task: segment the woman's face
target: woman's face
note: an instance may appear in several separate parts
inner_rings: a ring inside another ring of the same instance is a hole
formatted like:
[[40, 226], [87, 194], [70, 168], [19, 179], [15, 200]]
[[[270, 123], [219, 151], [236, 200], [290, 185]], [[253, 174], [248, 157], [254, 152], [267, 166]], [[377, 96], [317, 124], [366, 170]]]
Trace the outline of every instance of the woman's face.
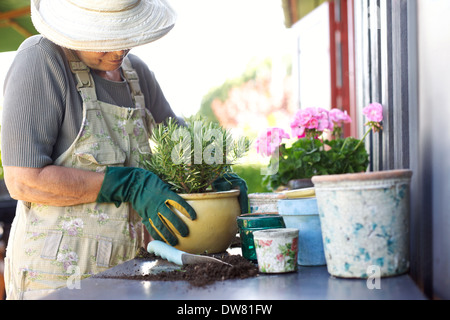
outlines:
[[80, 60], [84, 62], [86, 65], [92, 69], [100, 71], [113, 71], [118, 69], [121, 67], [123, 60], [130, 50], [120, 50], [122, 51], [102, 52], [98, 52], [76, 51], [76, 52]]

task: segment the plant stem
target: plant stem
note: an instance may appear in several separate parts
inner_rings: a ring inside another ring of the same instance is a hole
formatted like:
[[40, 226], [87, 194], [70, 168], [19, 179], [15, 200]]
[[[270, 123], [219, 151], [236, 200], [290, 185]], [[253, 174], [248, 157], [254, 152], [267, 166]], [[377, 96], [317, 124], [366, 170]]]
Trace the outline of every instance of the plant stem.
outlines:
[[190, 190], [189, 189], [183, 181], [180, 181], [180, 183], [185, 191], [185, 193], [190, 193]]
[[348, 139], [345, 139], [340, 151], [341, 152], [342, 152], [344, 148], [348, 141]]
[[366, 132], [363, 137], [356, 146], [353, 151], [357, 150], [358, 148], [365, 139], [369, 133], [373, 130], [373, 127], [371, 127], [371, 129]]

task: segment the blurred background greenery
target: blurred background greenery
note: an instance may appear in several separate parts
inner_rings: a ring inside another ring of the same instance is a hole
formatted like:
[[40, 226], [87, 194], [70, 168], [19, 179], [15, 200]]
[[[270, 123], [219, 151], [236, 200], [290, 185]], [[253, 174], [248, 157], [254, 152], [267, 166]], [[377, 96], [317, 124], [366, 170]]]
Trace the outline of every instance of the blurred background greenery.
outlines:
[[248, 193], [271, 192], [262, 182], [264, 177], [261, 173], [262, 168], [266, 168], [269, 160], [256, 153], [254, 143], [262, 130], [269, 127], [278, 127], [289, 128], [290, 120], [296, 109], [292, 96], [293, 96], [291, 81], [292, 75], [292, 62], [288, 55], [275, 62], [272, 58], [256, 59], [251, 61], [244, 72], [239, 77], [228, 79], [220, 86], [212, 88], [204, 97], [198, 114], [208, 121], [218, 122], [222, 126], [231, 130], [237, 135], [246, 136], [252, 143], [246, 157], [232, 166], [233, 171], [245, 180], [248, 186]]
[[269, 192], [269, 191], [262, 183], [263, 175], [261, 175], [261, 171], [262, 165], [246, 164], [238, 164], [233, 166], [233, 171], [237, 174], [247, 182], [248, 190], [248, 194], [254, 193]]

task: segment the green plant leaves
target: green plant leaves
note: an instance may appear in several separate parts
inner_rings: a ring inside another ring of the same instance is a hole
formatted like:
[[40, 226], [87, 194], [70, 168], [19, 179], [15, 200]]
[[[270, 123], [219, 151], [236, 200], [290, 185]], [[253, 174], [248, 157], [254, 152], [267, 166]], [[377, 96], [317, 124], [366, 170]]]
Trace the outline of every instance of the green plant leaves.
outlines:
[[278, 172], [274, 174], [266, 176], [263, 181], [269, 188], [275, 190], [280, 186], [287, 185], [290, 180], [297, 179], [309, 179], [316, 175], [325, 175], [362, 172], [367, 169], [369, 162], [369, 156], [365, 148], [364, 143], [357, 139], [350, 137], [344, 139], [322, 140], [311, 138], [303, 138], [296, 141], [288, 149], [283, 143], [279, 149], [279, 158], [273, 157], [270, 162], [278, 161]]
[[173, 119], [168, 119], [167, 124], [160, 124], [153, 130], [151, 138], [152, 144], [152, 155], [142, 160], [143, 167], [157, 174], [162, 180], [171, 185], [173, 191], [183, 193], [193, 193], [204, 192], [209, 189], [213, 181], [225, 173], [231, 171], [231, 166], [249, 150], [249, 140], [244, 137], [234, 138], [229, 130], [223, 128], [216, 122], [210, 122], [198, 117], [194, 117], [186, 120], [186, 126], [181, 126]]

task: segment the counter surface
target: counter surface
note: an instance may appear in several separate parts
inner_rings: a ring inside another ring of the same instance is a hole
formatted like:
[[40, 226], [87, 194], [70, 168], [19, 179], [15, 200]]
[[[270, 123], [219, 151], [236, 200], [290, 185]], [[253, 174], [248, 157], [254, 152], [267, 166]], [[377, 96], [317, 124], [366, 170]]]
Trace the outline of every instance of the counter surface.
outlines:
[[[344, 279], [330, 276], [325, 265], [317, 267], [299, 267], [298, 272], [286, 274], [261, 274], [256, 277], [240, 280], [229, 280], [218, 282], [205, 287], [194, 287], [183, 281], [147, 281], [93, 277], [80, 281], [80, 289], [63, 288], [49, 295], [44, 299], [79, 300], [327, 300], [372, 300], [419, 300], [426, 298], [408, 274], [380, 279], [378, 283], [360, 279]], [[145, 269], [145, 260], [135, 259], [125, 263], [134, 266], [138, 269]], [[109, 270], [109, 272], [124, 266], [119, 265]], [[379, 288], [376, 288], [375, 284], [379, 284]]]

